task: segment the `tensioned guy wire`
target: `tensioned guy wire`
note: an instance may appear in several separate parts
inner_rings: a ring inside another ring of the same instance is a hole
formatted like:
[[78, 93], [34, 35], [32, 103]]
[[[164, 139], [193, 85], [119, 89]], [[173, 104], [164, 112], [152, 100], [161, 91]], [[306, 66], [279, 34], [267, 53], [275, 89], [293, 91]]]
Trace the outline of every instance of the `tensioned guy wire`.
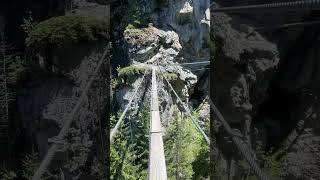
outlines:
[[[86, 95], [90, 88], [94, 80], [108, 53], [109, 52], [110, 44], [109, 44], [104, 51], [104, 52], [96, 67], [96, 68], [92, 75], [89, 81], [86, 85], [84, 90], [83, 91], [71, 113], [68, 113], [68, 114], [62, 128], [57, 136], [57, 140], [62, 140], [68, 131], [73, 121], [75, 116], [79, 111], [85, 99]], [[54, 156], [56, 152], [59, 148], [58, 144], [54, 143], [50, 148], [45, 156], [42, 161], [39, 167], [35, 173], [32, 178], [32, 180], [40, 180], [42, 176], [47, 169]]]
[[163, 77], [172, 91], [173, 91], [174, 95], [176, 96], [178, 100], [182, 105], [185, 110], [190, 117], [193, 123], [196, 127], [197, 129], [202, 135], [205, 139], [208, 145], [209, 143], [210, 145], [210, 141], [208, 137], [200, 126], [197, 121], [191, 113], [190, 109], [184, 104], [174, 89], [171, 84], [168, 80], [164, 75], [161, 69], [159, 67], [159, 70], [161, 73]]
[[[210, 11], [214, 13], [219, 12], [240, 12], [247, 13], [251, 11], [249, 10], [257, 10], [259, 11], [267, 9], [268, 10], [280, 9], [287, 10], [294, 10], [292, 9], [301, 10], [319, 10], [320, 8], [320, 0], [304, 0], [302, 1], [285, 2], [273, 3], [266, 4], [252, 5], [241, 6], [225, 7], [211, 8]], [[210, 7], [214, 6], [217, 3], [212, 3]]]
[[142, 78], [142, 79], [136, 88], [133, 94], [130, 98], [129, 102], [126, 107], [115, 126], [112, 130], [110, 134], [110, 142], [111, 144], [112, 140], [116, 133], [127, 112], [130, 106], [133, 101], [133, 99], [137, 97], [138, 96], [136, 96], [141, 85], [144, 80], [147, 73], [147, 70], [146, 70]]
[[248, 163], [253, 170], [254, 172], [260, 180], [269, 180], [269, 178], [263, 172], [258, 164], [252, 156], [252, 153], [247, 145], [242, 141], [241, 136], [240, 136], [233, 132], [233, 131], [218, 109], [210, 98], [209, 97], [209, 101], [211, 109], [213, 110], [216, 115], [218, 120], [220, 121], [222, 125], [230, 136], [232, 140], [238, 149], [244, 157], [244, 158]]

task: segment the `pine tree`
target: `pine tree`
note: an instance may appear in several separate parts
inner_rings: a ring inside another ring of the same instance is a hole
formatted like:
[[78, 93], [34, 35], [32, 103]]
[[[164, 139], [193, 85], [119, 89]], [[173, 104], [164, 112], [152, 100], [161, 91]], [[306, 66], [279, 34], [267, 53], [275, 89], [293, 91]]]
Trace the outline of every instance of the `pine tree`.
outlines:
[[202, 136], [197, 130], [194, 126], [190, 119], [183, 115], [176, 109], [174, 113], [175, 121], [171, 123], [167, 129], [166, 134], [164, 139], [166, 160], [167, 165], [168, 179], [177, 180], [200, 179], [208, 176], [207, 172], [209, 167], [208, 165], [209, 153], [208, 155], [209, 148]]
[[[168, 177], [168, 179], [186, 180], [191, 179], [199, 179], [208, 177], [208, 168], [209, 148], [202, 136], [197, 130], [191, 120], [184, 116], [177, 110], [173, 113], [176, 121], [172, 122], [167, 129], [164, 138], [165, 153]], [[147, 106], [143, 106], [137, 116], [138, 121], [132, 121], [128, 118], [120, 128], [111, 146], [111, 179], [135, 180], [148, 178], [149, 142], [149, 134], [150, 108]], [[111, 123], [111, 128], [116, 123], [114, 117]]]
[[[7, 74], [8, 62], [7, 50], [8, 51], [9, 47], [6, 40], [4, 32], [1, 32], [0, 36], [0, 49], [1, 53], [0, 60], [0, 144], [4, 147], [9, 147], [9, 131], [8, 133], [9, 127], [9, 111], [10, 97], [8, 85], [8, 78]], [[7, 152], [3, 152], [7, 148], [3, 148], [2, 153], [6, 154]]]
[[[123, 180], [131, 179], [129, 180], [147, 179], [148, 175], [147, 173], [148, 165], [148, 160], [149, 136], [148, 138], [149, 130], [149, 110], [148, 106], [144, 106], [142, 110], [138, 115], [139, 122], [134, 122], [129, 119], [127, 119], [119, 129], [119, 131], [113, 141], [111, 145], [111, 151], [110, 155], [111, 163], [111, 179], [125, 179]], [[111, 122], [111, 128], [113, 123], [115, 125], [115, 122]], [[112, 121], [116, 121], [113, 117]]]
[[[10, 156], [11, 148], [14, 142], [16, 136], [16, 132], [10, 130], [16, 130], [17, 126], [17, 115], [13, 112], [17, 112], [15, 104], [17, 83], [21, 80], [26, 68], [22, 66], [22, 62], [19, 55], [14, 47], [14, 44], [9, 42], [5, 32], [0, 30], [0, 143], [3, 147], [7, 147], [1, 149], [2, 155], [7, 158]], [[5, 153], [6, 149], [9, 154]]]

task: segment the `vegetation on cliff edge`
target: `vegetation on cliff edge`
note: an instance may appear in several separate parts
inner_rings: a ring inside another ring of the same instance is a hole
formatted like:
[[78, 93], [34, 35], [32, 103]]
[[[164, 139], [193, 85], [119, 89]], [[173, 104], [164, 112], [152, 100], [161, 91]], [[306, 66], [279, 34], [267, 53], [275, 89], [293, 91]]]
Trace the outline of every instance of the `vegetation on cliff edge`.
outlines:
[[33, 48], [52, 47], [58, 47], [64, 44], [71, 43], [77, 43], [83, 41], [93, 41], [109, 37], [108, 36], [108, 27], [107, 22], [96, 18], [78, 15], [67, 15], [65, 16], [53, 17], [38, 24], [34, 26], [32, 30], [29, 30], [28, 36], [26, 39], [26, 45]]

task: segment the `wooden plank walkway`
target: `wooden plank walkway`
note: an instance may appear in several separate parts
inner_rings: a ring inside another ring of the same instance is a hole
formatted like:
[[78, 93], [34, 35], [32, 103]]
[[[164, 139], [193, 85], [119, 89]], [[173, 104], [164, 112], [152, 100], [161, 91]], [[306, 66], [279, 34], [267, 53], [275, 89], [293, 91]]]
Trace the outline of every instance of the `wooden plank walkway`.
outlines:
[[152, 69], [152, 82], [151, 103], [151, 109], [150, 130], [150, 134], [149, 155], [149, 180], [167, 180], [167, 174], [165, 161], [164, 150], [162, 135], [162, 131], [160, 118], [159, 107], [157, 89], [156, 73], [155, 68], [154, 66]]

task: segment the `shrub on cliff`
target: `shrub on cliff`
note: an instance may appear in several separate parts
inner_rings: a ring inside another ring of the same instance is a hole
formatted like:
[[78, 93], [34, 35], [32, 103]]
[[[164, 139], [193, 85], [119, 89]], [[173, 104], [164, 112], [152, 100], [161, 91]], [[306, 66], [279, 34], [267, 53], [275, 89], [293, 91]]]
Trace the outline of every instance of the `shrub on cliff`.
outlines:
[[178, 80], [179, 77], [178, 76], [176, 73], [164, 73], [164, 75], [168, 80], [169, 81], [174, 81]]
[[[264, 151], [259, 144], [256, 150], [255, 150], [258, 157], [259, 157], [262, 170], [270, 179], [279, 180], [285, 179], [285, 178], [287, 174], [285, 163], [285, 157], [281, 157], [280, 159], [277, 158], [279, 154], [282, 151], [273, 152], [272, 150], [268, 152]], [[245, 160], [243, 160], [239, 162], [240, 167], [244, 169], [245, 174], [249, 177], [246, 179], [251, 180], [257, 180], [259, 179], [253, 172], [248, 164]]]
[[58, 47], [64, 44], [71, 43], [76, 43], [86, 41], [95, 41], [95, 40], [107, 38], [108, 26], [106, 21], [94, 18], [95, 17], [89, 17], [77, 15], [67, 15], [65, 16], [53, 17], [38, 24], [29, 32], [26, 41], [26, 45], [31, 48], [54, 47]]
[[134, 66], [129, 66], [127, 67], [126, 67], [118, 69], [118, 76], [121, 77], [131, 77], [141, 74], [139, 75], [146, 73], [144, 72], [148, 69], [142, 67]]

